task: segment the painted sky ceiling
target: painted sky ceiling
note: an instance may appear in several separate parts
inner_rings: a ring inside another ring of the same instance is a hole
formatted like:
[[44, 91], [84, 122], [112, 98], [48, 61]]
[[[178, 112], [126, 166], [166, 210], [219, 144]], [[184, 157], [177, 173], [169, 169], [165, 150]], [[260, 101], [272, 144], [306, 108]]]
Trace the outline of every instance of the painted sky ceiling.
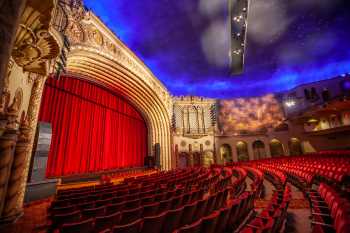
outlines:
[[350, 72], [350, 0], [251, 0], [250, 10], [248, 22], [248, 32], [247, 51], [245, 63], [245, 70], [242, 75], [234, 76], [229, 76], [229, 61], [228, 57], [229, 41], [227, 19], [227, 0], [85, 0], [85, 5], [93, 10], [121, 40], [135, 52], [165, 85], [173, 95], [196, 95], [208, 97], [223, 98], [258, 96], [273, 92], [278, 92], [290, 89], [298, 85], [329, 78], [345, 73]]

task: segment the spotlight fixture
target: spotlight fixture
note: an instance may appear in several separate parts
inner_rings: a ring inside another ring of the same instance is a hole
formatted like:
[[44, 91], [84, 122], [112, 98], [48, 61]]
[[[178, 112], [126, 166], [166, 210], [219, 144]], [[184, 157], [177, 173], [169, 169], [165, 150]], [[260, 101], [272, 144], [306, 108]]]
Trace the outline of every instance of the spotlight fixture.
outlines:
[[228, 0], [229, 10], [229, 17], [230, 23], [229, 21], [230, 31], [230, 42], [231, 42], [229, 55], [230, 59], [230, 71], [231, 75], [235, 75], [243, 73], [244, 63], [244, 58], [246, 43], [247, 22], [249, 5], [249, 0]]

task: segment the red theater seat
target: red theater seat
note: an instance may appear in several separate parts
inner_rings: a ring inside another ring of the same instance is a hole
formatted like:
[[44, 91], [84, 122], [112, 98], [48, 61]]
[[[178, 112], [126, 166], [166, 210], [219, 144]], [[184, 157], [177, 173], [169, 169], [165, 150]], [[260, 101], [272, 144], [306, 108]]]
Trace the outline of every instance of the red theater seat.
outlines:
[[64, 224], [77, 222], [80, 221], [81, 217], [81, 213], [79, 210], [66, 214], [61, 214], [53, 215], [52, 218], [52, 226], [53, 228], [57, 228]]
[[93, 224], [94, 224], [94, 220], [92, 218], [80, 222], [70, 223], [63, 224], [60, 230], [60, 233], [92, 233], [94, 229]]
[[122, 211], [121, 225], [122, 224], [128, 224], [132, 222], [136, 221], [136, 220], [141, 218], [143, 214], [143, 207], [138, 207], [138, 208]]
[[197, 202], [193, 202], [195, 203], [189, 204], [184, 206], [184, 210], [181, 219], [180, 226], [184, 226], [185, 225], [190, 224], [192, 223], [194, 218], [194, 214], [196, 210], [197, 206]]
[[121, 219], [121, 214], [120, 212], [116, 212], [116, 213], [109, 215], [96, 217], [95, 220], [95, 232], [99, 232], [108, 228], [112, 228], [115, 225], [119, 224]]
[[99, 216], [104, 216], [105, 214], [105, 206], [101, 206], [101, 207], [86, 209], [82, 210], [83, 217], [86, 219], [89, 218], [93, 218]]
[[156, 216], [144, 217], [143, 220], [143, 224], [142, 228], [141, 233], [160, 233], [162, 229], [163, 224], [166, 214], [166, 212], [164, 212]]
[[125, 225], [118, 225], [113, 227], [112, 232], [115, 233], [139, 233], [141, 229], [142, 225], [142, 219], [139, 219], [135, 221]]
[[157, 215], [159, 208], [159, 202], [156, 202], [151, 204], [145, 205], [143, 207], [143, 216], [146, 217]]
[[200, 220], [198, 221], [197, 221], [189, 225], [184, 226], [173, 232], [176, 233], [201, 233], [201, 229], [202, 221]]
[[120, 202], [122, 203], [110, 204], [106, 205], [106, 213], [107, 215], [122, 211], [124, 209], [125, 203], [126, 202]]
[[194, 221], [196, 221], [200, 219], [201, 218], [206, 215], [206, 209], [208, 201], [208, 199], [206, 198], [198, 201], [196, 210], [194, 214]]
[[219, 211], [214, 211], [213, 213], [207, 216], [202, 218], [202, 224], [201, 233], [216, 233], [216, 227], [219, 219], [220, 213]]
[[165, 233], [172, 232], [176, 229], [179, 228], [181, 219], [184, 209], [184, 207], [180, 207], [180, 208], [172, 210], [170, 210], [166, 212], [166, 216], [163, 224], [162, 231], [160, 232]]

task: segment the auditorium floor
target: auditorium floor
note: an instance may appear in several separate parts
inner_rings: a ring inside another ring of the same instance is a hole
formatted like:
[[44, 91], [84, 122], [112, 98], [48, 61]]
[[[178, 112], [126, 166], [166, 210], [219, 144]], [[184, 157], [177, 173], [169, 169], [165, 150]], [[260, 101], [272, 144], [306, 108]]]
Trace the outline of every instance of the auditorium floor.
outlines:
[[24, 208], [24, 213], [22, 217], [14, 224], [8, 226], [4, 229], [0, 228], [0, 232], [3, 233], [35, 233], [42, 232], [42, 226], [46, 224], [47, 218], [47, 209], [51, 203], [52, 199], [45, 199], [45, 200], [34, 202]]

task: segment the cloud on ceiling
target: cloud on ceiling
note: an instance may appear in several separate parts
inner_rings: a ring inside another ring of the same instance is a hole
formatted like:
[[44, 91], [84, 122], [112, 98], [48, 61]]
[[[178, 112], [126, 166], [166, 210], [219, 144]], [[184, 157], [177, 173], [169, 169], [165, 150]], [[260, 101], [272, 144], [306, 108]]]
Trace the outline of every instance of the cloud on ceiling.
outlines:
[[205, 15], [211, 18], [216, 18], [216, 17], [222, 10], [224, 8], [228, 5], [226, 0], [200, 0], [199, 3], [199, 7], [198, 5], [199, 10], [202, 15]]
[[228, 29], [227, 20], [214, 20], [204, 32], [201, 37], [202, 50], [209, 64], [214, 65], [218, 67], [228, 67], [229, 63], [228, 53], [230, 48], [229, 45], [229, 36]]
[[262, 44], [267, 44], [272, 43], [279, 39], [287, 29], [290, 24], [293, 20], [292, 18], [288, 17], [285, 6], [282, 1], [278, 0], [253, 0], [250, 4], [248, 19], [248, 35], [250, 39], [257, 43]]

